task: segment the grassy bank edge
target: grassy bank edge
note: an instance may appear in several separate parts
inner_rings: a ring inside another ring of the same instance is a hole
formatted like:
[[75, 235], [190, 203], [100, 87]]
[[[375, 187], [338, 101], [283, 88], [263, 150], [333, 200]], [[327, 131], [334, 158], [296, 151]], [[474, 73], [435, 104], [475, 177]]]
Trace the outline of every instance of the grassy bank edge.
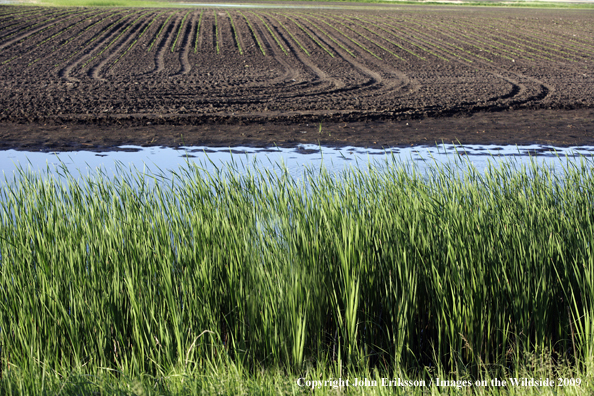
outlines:
[[[474, 394], [484, 396], [578, 396], [594, 394], [594, 384], [588, 374], [592, 369], [576, 372], [566, 367], [557, 367], [575, 378], [590, 379], [589, 383], [583, 380], [581, 386], [557, 387], [539, 387], [519, 386], [503, 387], [491, 385], [495, 379], [486, 380], [488, 386], [437, 386], [433, 384], [421, 383], [403, 376], [382, 374], [376, 370], [347, 373], [341, 373], [338, 367], [322, 365], [315, 369], [298, 373], [288, 373], [279, 369], [269, 369], [250, 373], [243, 367], [228, 361], [207, 367], [202, 373], [171, 372], [167, 375], [158, 377], [147, 376], [129, 376], [124, 373], [104, 371], [93, 374], [77, 371], [66, 373], [52, 373], [41, 370], [36, 373], [23, 373], [16, 371], [4, 377], [0, 383], [0, 394], [15, 396], [58, 395], [65, 396], [108, 395], [178, 396], [211, 395], [269, 395], [273, 396], [286, 395], [391, 395], [421, 396]], [[528, 370], [520, 374], [525, 378], [533, 378], [539, 380], [538, 374]], [[354, 379], [365, 381], [366, 378], [371, 385], [352, 386]]]

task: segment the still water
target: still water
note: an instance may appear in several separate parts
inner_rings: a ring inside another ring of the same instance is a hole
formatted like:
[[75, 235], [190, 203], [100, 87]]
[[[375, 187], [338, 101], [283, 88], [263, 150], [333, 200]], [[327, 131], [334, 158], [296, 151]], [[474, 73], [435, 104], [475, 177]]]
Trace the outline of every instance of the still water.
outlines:
[[66, 169], [73, 175], [79, 176], [93, 175], [99, 168], [105, 176], [112, 176], [123, 169], [134, 169], [156, 173], [179, 169], [188, 163], [195, 164], [205, 171], [211, 173], [232, 164], [236, 172], [245, 172], [249, 169], [274, 170], [284, 166], [294, 178], [300, 178], [306, 169], [318, 169], [322, 167], [335, 174], [352, 166], [364, 170], [371, 166], [381, 167], [394, 162], [423, 172], [430, 168], [452, 164], [462, 168], [470, 165], [482, 174], [489, 163], [497, 165], [501, 161], [514, 163], [518, 167], [529, 164], [533, 160], [540, 164], [560, 170], [569, 163], [582, 160], [593, 161], [594, 147], [586, 146], [563, 148], [539, 145], [511, 146], [487, 145], [472, 145], [456, 146], [452, 145], [399, 147], [387, 149], [374, 149], [354, 147], [324, 147], [313, 145], [301, 145], [294, 148], [259, 148], [243, 147], [223, 148], [201, 147], [154, 147], [122, 146], [109, 152], [76, 151], [72, 152], [31, 152], [11, 150], [0, 151], [0, 170], [9, 179], [19, 168], [36, 172], [51, 173]]

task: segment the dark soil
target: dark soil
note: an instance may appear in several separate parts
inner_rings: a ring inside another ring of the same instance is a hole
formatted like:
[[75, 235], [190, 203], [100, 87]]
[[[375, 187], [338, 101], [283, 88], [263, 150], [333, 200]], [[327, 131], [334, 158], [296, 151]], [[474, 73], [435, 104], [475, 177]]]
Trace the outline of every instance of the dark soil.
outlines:
[[323, 122], [320, 133], [320, 123], [305, 122], [277, 123], [270, 122], [238, 124], [119, 126], [112, 123], [102, 125], [90, 124], [41, 125], [35, 124], [0, 124], [0, 149], [15, 149], [33, 151], [58, 151], [87, 150], [106, 151], [120, 145], [159, 146], [199, 145], [220, 146], [270, 146], [289, 147], [305, 143], [314, 143], [328, 146], [392, 147], [406, 145], [423, 145], [439, 143], [484, 144], [527, 144], [536, 143], [559, 146], [594, 145], [594, 109], [570, 110], [524, 110], [476, 113], [469, 116], [459, 116], [396, 121]]
[[312, 143], [379, 147], [447, 142], [473, 143], [579, 145], [594, 144], [594, 11], [436, 7], [375, 7], [351, 5], [345, 10], [282, 9], [258, 10], [196, 9], [61, 9], [0, 6], [0, 148], [39, 150], [107, 149], [122, 144], [157, 145], [290, 145]]

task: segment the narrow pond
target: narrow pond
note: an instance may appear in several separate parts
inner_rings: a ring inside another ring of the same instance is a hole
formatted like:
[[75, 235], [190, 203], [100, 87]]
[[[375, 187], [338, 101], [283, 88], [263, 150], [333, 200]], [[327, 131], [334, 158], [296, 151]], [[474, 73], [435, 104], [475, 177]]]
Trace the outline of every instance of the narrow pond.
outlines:
[[592, 161], [594, 150], [593, 146], [568, 147], [564, 148], [539, 145], [518, 146], [476, 145], [457, 146], [453, 145], [398, 147], [383, 150], [354, 147], [322, 147], [314, 145], [301, 145], [294, 148], [261, 148], [241, 147], [223, 148], [201, 147], [152, 147], [122, 146], [108, 152], [73, 151], [69, 152], [31, 152], [11, 150], [0, 151], [0, 169], [5, 176], [10, 178], [19, 168], [36, 172], [52, 173], [66, 169], [72, 174], [83, 176], [91, 174], [100, 168], [105, 176], [113, 176], [118, 170], [127, 169], [145, 170], [149, 172], [161, 172], [175, 170], [189, 163], [194, 163], [208, 173], [232, 164], [238, 172], [244, 172], [248, 169], [273, 170], [284, 166], [295, 179], [302, 176], [304, 170], [323, 167], [331, 173], [337, 173], [349, 167], [367, 169], [369, 165], [379, 167], [395, 162], [422, 172], [430, 168], [452, 164], [462, 169], [470, 165], [481, 173], [490, 165], [503, 161], [512, 163], [516, 166], [529, 165], [532, 159], [540, 164], [560, 170], [569, 162]]

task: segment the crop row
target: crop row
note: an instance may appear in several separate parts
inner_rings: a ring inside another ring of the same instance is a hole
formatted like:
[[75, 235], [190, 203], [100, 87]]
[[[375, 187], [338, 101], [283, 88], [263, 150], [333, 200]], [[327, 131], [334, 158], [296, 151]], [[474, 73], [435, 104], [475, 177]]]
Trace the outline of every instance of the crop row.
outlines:
[[[247, 33], [251, 39], [263, 55], [267, 55], [266, 47], [273, 45], [278, 47], [286, 56], [292, 51], [301, 50], [307, 55], [311, 55], [311, 46], [319, 48], [334, 58], [332, 47], [345, 51], [349, 56], [357, 57], [354, 48], [362, 50], [378, 59], [382, 58], [363, 41], [367, 42], [401, 60], [405, 59], [398, 52], [404, 51], [416, 55], [414, 52], [388, 38], [382, 38], [384, 32], [380, 33], [360, 24], [365, 29], [374, 35], [377, 39], [355, 31], [345, 23], [335, 18], [321, 18], [315, 15], [297, 15], [293, 13], [289, 15], [276, 13], [244, 13], [238, 10], [239, 20], [235, 20], [230, 12], [225, 13], [234, 39], [235, 45], [240, 54], [244, 53], [240, 36]], [[214, 48], [216, 53], [220, 53], [222, 36], [221, 29], [221, 20], [217, 12], [212, 12], [212, 19], [214, 38]], [[167, 17], [152, 39], [146, 50], [150, 52], [155, 45], [163, 40], [162, 35], [167, 29], [176, 13], [172, 12]], [[69, 57], [70, 58], [84, 50], [106, 33], [116, 24], [121, 23], [125, 17], [123, 17], [91, 38]], [[201, 11], [195, 32], [194, 45], [194, 52], [198, 51], [199, 35], [208, 33], [209, 29], [204, 28], [204, 11]], [[172, 53], [183, 35], [186, 21], [190, 16], [190, 12], [186, 12], [176, 31], [172, 32], [175, 36], [171, 46]], [[42, 45], [78, 25], [81, 21], [41, 40]], [[397, 50], [392, 50], [380, 42], [382, 40], [393, 45]], [[134, 39], [133, 43], [137, 42], [146, 33], [146, 29]], [[134, 44], [131, 44], [118, 59], [122, 58]], [[301, 39], [297, 37], [298, 31], [305, 35]], [[424, 47], [417, 44], [412, 44], [422, 49], [428, 51]], [[46, 27], [36, 33], [40, 34], [50, 26]], [[268, 38], [265, 40], [262, 32], [266, 32]], [[310, 43], [303, 42], [304, 37]], [[64, 45], [72, 40], [64, 41]], [[330, 47], [323, 42], [329, 42]], [[237, 25], [238, 21], [244, 26]], [[87, 29], [78, 33], [83, 34]], [[345, 32], [335, 26], [343, 28]], [[28, 28], [34, 28], [35, 24]], [[121, 36], [116, 36], [116, 40]]]
[[86, 27], [78, 33], [75, 35], [69, 38], [59, 45], [59, 47], [53, 50], [55, 51], [59, 49], [63, 48], [92, 29], [98, 25], [99, 25], [111, 18], [115, 17], [115, 16], [123, 13], [125, 11], [118, 11], [120, 12], [113, 13], [97, 21]]
[[51, 15], [46, 12], [37, 12], [37, 13], [21, 15], [19, 16], [14, 16], [12, 15], [5, 18], [5, 20], [2, 20], [1, 23], [7, 23], [0, 28], [0, 32], [1, 31], [11, 28], [16, 27], [16, 25], [31, 25], [32, 21], [41, 18], [45, 21]]
[[[536, 59], [527, 55], [531, 54], [520, 48], [515, 47], [505, 43], [498, 39], [488, 38], [483, 35], [467, 30], [452, 25], [448, 26], [444, 24], [435, 23], [436, 28], [431, 30], [437, 34], [440, 34], [447, 37], [452, 37], [456, 39], [460, 42], [478, 49], [509, 60], [522, 59], [533, 61]], [[489, 47], [498, 52], [485, 48]]]
[[[172, 11], [164, 10], [157, 14], [143, 10], [132, 11], [128, 10], [96, 12], [67, 9], [55, 12], [47, 11], [43, 20], [39, 21], [42, 11], [0, 16], [7, 23], [0, 31], [0, 47], [14, 51], [1, 64], [6, 64], [30, 54], [39, 49], [47, 57], [77, 40], [77, 49], [53, 64], [61, 65], [78, 55], [86, 58], [81, 67], [86, 67], [106, 53], [115, 51], [112, 66], [120, 62], [142, 40], [145, 53], [166, 46], [168, 52], [185, 51], [191, 45], [195, 54], [212, 51], [217, 54], [230, 50], [244, 55], [253, 48], [264, 56], [269, 55], [269, 50], [277, 48], [285, 55], [301, 52], [308, 56], [317, 52], [318, 56], [349, 57], [371, 56], [379, 61], [385, 61], [389, 58], [402, 62], [437, 60], [444, 62], [455, 61], [470, 64], [477, 62], [538, 61], [582, 61], [594, 52], [585, 38], [575, 39], [566, 45], [561, 44], [562, 37], [546, 37], [534, 29], [524, 28], [516, 35], [497, 20], [473, 20], [461, 18], [421, 18], [408, 14], [354, 14], [299, 12], [271, 12], [199, 10]], [[45, 47], [53, 41], [54, 47]], [[41, 57], [28, 64], [38, 62]], [[23, 24], [15, 22], [22, 19]]]
[[171, 18], [175, 15], [175, 13], [171, 13], [173, 14], [170, 14], [162, 25], [154, 39], [151, 42], [147, 50], [149, 52], [151, 51], [155, 43], [156, 43], [160, 36], [163, 31], [167, 25], [167, 24]]
[[[500, 33], [503, 39], [518, 46], [523, 47], [540, 56], [547, 56], [551, 58], [555, 57], [561, 60], [573, 62], [577, 61], [574, 57], [583, 55], [583, 51], [577, 52], [565, 46], [561, 46], [553, 43], [550, 39], [542, 37], [536, 37], [514, 29], [513, 33], [499, 26], [484, 24], [483, 28], [486, 27], [490, 29], [497, 29]], [[469, 29], [473, 29], [476, 31], [479, 27], [474, 23], [467, 22], [462, 25]]]
[[[495, 49], [500, 50], [500, 48], [479, 40], [474, 40], [467, 35], [460, 32], [455, 33], [443, 26], [436, 24], [439, 28], [424, 25], [408, 19], [408, 23], [415, 25], [422, 29], [431, 31], [432, 39], [443, 41], [437, 37], [439, 35], [451, 40], [456, 40], [461, 45], [465, 45], [469, 47], [472, 47], [480, 52], [484, 52], [492, 55], [501, 57], [510, 60], [514, 59], [502, 54], [505, 50], [500, 51], [500, 53], [492, 51]], [[479, 58], [492, 62], [492, 59], [486, 58], [471, 51], [465, 49], [461, 47], [457, 47], [459, 49]], [[485, 47], [491, 47], [492, 49], [488, 49]], [[411, 27], [411, 29], [418, 30]], [[478, 46], [475, 42], [479, 44]]]
[[16, 11], [13, 9], [8, 11], [0, 13], [0, 23], [8, 19], [17, 19], [23, 17], [23, 16], [39, 14], [47, 11], [40, 9], [29, 9]]
[[[579, 30], [567, 30], [563, 29], [554, 31], [547, 29], [552, 24], [529, 24], [519, 25], [513, 20], [503, 20], [496, 18], [482, 18], [475, 21], [467, 21], [467, 24], [472, 24], [475, 28], [478, 26], [495, 28], [499, 32], [501, 32], [508, 36], [517, 37], [521, 37], [536, 45], [540, 45], [555, 51], [573, 56], [581, 56], [585, 53], [593, 54], [594, 52], [592, 41], [581, 37], [592, 37], [592, 32], [582, 26]], [[560, 26], [557, 22], [553, 20], [552, 26]]]
[[[93, 15], [92, 16], [75, 23], [64, 28], [53, 35], [45, 39], [39, 43], [32, 49], [27, 53], [18, 57], [23, 57], [36, 50], [41, 46], [57, 38], [63, 34], [74, 28], [79, 25], [97, 17], [98, 16], [108, 13], [108, 11]], [[30, 65], [40, 60], [42, 58], [37, 58], [28, 65]]]
[[[511, 33], [499, 30], [498, 33], [498, 37], [501, 41], [506, 42], [517, 48], [517, 49], [542, 59], [553, 61], [554, 56], [563, 59], [571, 60], [557, 54], [551, 53], [543, 43], [533, 43], [519, 35], [517, 33], [512, 36]], [[478, 26], [466, 22], [461, 24], [461, 28], [478, 30]], [[496, 29], [495, 27], [489, 26], [485, 26], [489, 28]], [[539, 48], [533, 46], [537, 44]]]
[[230, 12], [227, 11], [227, 15], [228, 15], [233, 33], [234, 38], [239, 52], [242, 56], [243, 54], [243, 52], [241, 44], [239, 38], [237, 28], [236, 28], [231, 15]]
[[255, 16], [259, 18], [268, 31], [269, 33], [282, 51], [287, 55], [289, 55], [287, 51], [283, 46], [281, 42], [274, 32], [266, 22], [263, 17], [255, 13], [253, 13]]
[[175, 47], [177, 43], [178, 42], [184, 26], [184, 23], [190, 13], [190, 11], [188, 11], [184, 16], [180, 24], [176, 38], [173, 43], [171, 48], [171, 52], [173, 52], [175, 51]]
[[308, 36], [312, 41], [316, 43], [318, 47], [322, 49], [328, 54], [332, 57], [334, 57], [334, 54], [327, 48], [314, 36], [300, 24], [297, 21], [290, 17], [286, 15], [284, 15], [288, 20], [292, 22]]
[[219, 29], [217, 21], [217, 13], [215, 10], [214, 15], [214, 20], [215, 38], [215, 42], [216, 52], [218, 55], [220, 51], [219, 42], [219, 37], [220, 37], [219, 33]]
[[202, 20], [204, 14], [204, 10], [203, 9], [200, 13], [200, 14], [196, 30], [194, 50], [194, 54], [195, 53], [198, 51], [199, 40], [200, 36], [200, 32]]
[[[485, 52], [508, 59], [523, 59], [533, 61], [537, 59], [552, 61], [566, 61], [575, 62], [577, 56], [584, 56], [584, 50], [591, 52], [591, 48], [570, 48], [563, 46], [554, 38], [540, 36], [532, 30], [523, 29], [511, 31], [503, 24], [489, 24], [484, 21], [466, 20], [461, 18], [447, 21], [433, 19], [425, 21], [409, 17], [404, 19], [408, 25], [412, 24], [426, 31], [430, 31], [434, 39], [438, 36], [443, 36], [479, 50]], [[393, 24], [394, 17], [384, 17]]]
[[60, 66], [76, 55], [86, 50], [96, 41], [102, 38], [111, 31], [111, 29], [125, 20], [135, 12], [131, 14], [126, 14], [119, 19], [109, 25], [101, 30], [98, 34], [94, 35], [82, 45], [80, 46], [78, 50], [72, 53], [60, 63], [56, 64], [56, 66]]
[[[255, 30], [249, 19], [240, 11], [238, 11], [242, 16], [246, 22], [248, 26], [253, 38], [264, 56], [266, 53], [264, 47]], [[215, 15], [216, 17], [216, 12]]]
[[[424, 61], [426, 58], [405, 47], [415, 47], [426, 53], [434, 56], [437, 58], [447, 62], [448, 59], [438, 54], [426, 46], [422, 39], [416, 41], [405, 38], [404, 36], [371, 21], [360, 18], [355, 18], [356, 22], [353, 19], [341, 17], [334, 18], [327, 15], [327, 19], [334, 21], [339, 26], [343, 28], [346, 32], [340, 30], [335, 26], [326, 21], [323, 22], [347, 40], [364, 51], [379, 59], [382, 59], [358, 40], [363, 39], [371, 43], [377, 47], [403, 60], [404, 53], [398, 54], [393, 51], [403, 51]], [[383, 45], [352, 27], [343, 22], [336, 20], [340, 18], [356, 27], [372, 33], [380, 39], [388, 44]], [[396, 42], [386, 37], [386, 33], [401, 42], [402, 44]], [[385, 46], [389, 44], [394, 46], [394, 50], [390, 50]], [[377, 29], [381, 30], [383, 33], [378, 33]], [[353, 56], [355, 55], [349, 51]]]
[[[47, 29], [52, 27], [58, 23], [59, 23], [65, 20], [59, 18], [70, 15], [76, 15], [77, 13], [70, 11], [68, 12], [63, 12], [54, 14], [49, 16], [49, 18], [45, 18], [41, 21], [24, 27], [23, 28], [12, 33], [1, 37], [2, 40], [6, 40], [14, 36], [17, 36], [22, 34], [41, 25], [46, 25], [40, 30], [36, 32], [39, 33]], [[17, 42], [20, 42], [31, 36], [27, 36]], [[47, 24], [51, 21], [52, 23]]]
[[100, 56], [106, 51], [126, 33], [126, 31], [130, 29], [136, 25], [141, 18], [142, 18], [147, 15], [146, 14], [140, 16], [131, 23], [126, 26], [117, 36], [113, 39], [99, 52], [84, 63], [82, 67], [84, 68], [85, 67], [91, 62]]
[[561, 34], [550, 34], [545, 35], [544, 33], [540, 34], [533, 29], [529, 31], [518, 26], [514, 26], [514, 30], [522, 32], [523, 35], [531, 37], [541, 42], [544, 40], [551, 46], [562, 48], [573, 51], [578, 55], [583, 55], [586, 53], [590, 55], [594, 55], [594, 44], [592, 41], [588, 42], [582, 42], [574, 37], [564, 36]]
[[268, 16], [278, 24], [283, 30], [283, 31], [287, 33], [288, 35], [298, 46], [307, 56], [310, 56], [310, 54], [307, 50], [303, 45], [280, 20], [273, 15], [271, 14], [264, 14]]
[[[84, 13], [71, 15], [58, 21], [51, 23], [32, 33], [22, 38], [15, 41], [14, 45], [19, 45], [25, 41], [29, 41], [34, 38], [48, 30], [65, 21], [82, 16], [89, 14], [89, 12]], [[34, 46], [36, 47], [49, 41], [58, 36], [68, 29], [86, 21], [92, 17], [81, 20], [71, 25], [64, 29], [62, 29], [47, 38], [44, 39], [39, 43]], [[5, 64], [24, 55], [21, 51], [20, 53], [7, 60], [3, 61], [2, 64]]]
[[165, 12], [160, 12], [162, 13], [157, 14], [145, 27], [140, 34], [120, 56], [116, 59], [112, 65], [113, 66], [133, 48], [139, 40], [143, 37], [146, 32], [150, 27], [157, 19], [160, 16]]

